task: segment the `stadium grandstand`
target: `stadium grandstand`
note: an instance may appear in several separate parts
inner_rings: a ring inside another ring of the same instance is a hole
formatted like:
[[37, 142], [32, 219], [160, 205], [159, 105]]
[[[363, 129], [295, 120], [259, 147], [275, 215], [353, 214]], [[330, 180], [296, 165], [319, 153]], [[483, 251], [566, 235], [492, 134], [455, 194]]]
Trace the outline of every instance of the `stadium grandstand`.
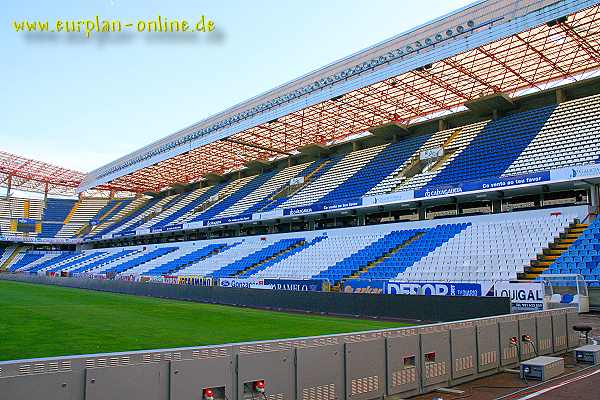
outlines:
[[[598, 207], [600, 164], [600, 6], [585, 2], [536, 3], [536, 7], [517, 2], [510, 16], [500, 3], [483, 2], [393, 38], [238, 105], [86, 174], [2, 152], [2, 184], [9, 194], [0, 201], [0, 233], [8, 245], [3, 248], [2, 268], [9, 271], [113, 277], [117, 276], [194, 275], [213, 277], [266, 277], [326, 280], [337, 286], [351, 279], [466, 280], [535, 278], [544, 271], [580, 273], [594, 285], [599, 284], [597, 224], [589, 224]], [[44, 193], [44, 199], [30, 199], [11, 194], [11, 189]], [[437, 269], [442, 261], [452, 268]], [[555, 246], [566, 252], [553, 254]]]
[[[487, 0], [478, 2], [372, 46], [241, 103], [85, 174], [0, 151], [0, 185], [7, 190], [0, 198], [0, 284], [18, 280], [33, 296], [53, 285], [140, 295], [136, 300], [100, 292], [41, 292], [42, 307], [60, 315], [72, 309], [57, 305], [79, 295], [68, 330], [89, 329], [82, 343], [71, 343], [70, 332], [53, 335], [77, 351], [103, 351], [107, 341], [117, 353], [0, 362], [0, 389], [24, 399], [49, 398], [95, 399], [112, 398], [176, 399], [363, 400], [417, 396], [443, 388], [455, 398], [543, 398], [547, 392], [597, 383], [600, 370], [579, 369], [576, 359], [556, 386], [532, 385], [522, 365], [520, 381], [511, 369], [528, 360], [566, 353], [583, 343], [599, 341], [598, 322], [578, 326], [577, 314], [600, 308], [600, 48], [600, 3], [589, 0]], [[360, 317], [418, 325], [373, 332], [348, 333], [353, 327], [336, 331], [340, 335], [304, 337], [327, 330], [284, 330], [317, 316], [302, 312]], [[236, 322], [237, 308], [216, 308], [221, 320], [197, 315], [192, 303], [173, 303], [148, 297], [293, 311], [288, 322], [262, 321], [264, 310], [242, 310], [257, 321]], [[174, 346], [212, 345], [147, 351], [145, 346], [166, 347], [162, 342], [146, 342], [154, 329]], [[492, 376], [506, 381], [469, 386], [469, 382]], [[97, 302], [95, 312], [80, 312], [79, 302]], [[45, 314], [37, 323], [55, 327], [54, 315]], [[496, 396], [477, 396], [477, 388], [500, 390]], [[6, 315], [30, 323], [27, 313], [12, 315], [9, 303]], [[258, 339], [274, 340], [223, 345], [224, 340], [246, 341]], [[48, 356], [66, 355], [52, 343]], [[150, 325], [152, 317], [176, 322]], [[21, 293], [12, 301], [30, 306]], [[9, 331], [5, 336], [14, 340], [20, 334]], [[186, 325], [195, 318], [202, 326]]]

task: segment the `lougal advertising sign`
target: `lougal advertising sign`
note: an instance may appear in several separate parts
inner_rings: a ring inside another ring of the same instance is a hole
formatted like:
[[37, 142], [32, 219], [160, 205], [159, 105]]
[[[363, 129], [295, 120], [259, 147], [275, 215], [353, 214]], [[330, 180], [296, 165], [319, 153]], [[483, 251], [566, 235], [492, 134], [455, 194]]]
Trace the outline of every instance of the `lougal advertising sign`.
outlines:
[[509, 297], [511, 300], [511, 306], [512, 312], [522, 312], [544, 310], [544, 288], [543, 283], [518, 283], [502, 282], [494, 284], [494, 295], [497, 297]]
[[477, 283], [470, 283], [424, 282], [404, 282], [388, 281], [385, 286], [385, 294], [399, 294], [422, 295], [456, 296], [481, 296], [482, 292], [481, 285]]

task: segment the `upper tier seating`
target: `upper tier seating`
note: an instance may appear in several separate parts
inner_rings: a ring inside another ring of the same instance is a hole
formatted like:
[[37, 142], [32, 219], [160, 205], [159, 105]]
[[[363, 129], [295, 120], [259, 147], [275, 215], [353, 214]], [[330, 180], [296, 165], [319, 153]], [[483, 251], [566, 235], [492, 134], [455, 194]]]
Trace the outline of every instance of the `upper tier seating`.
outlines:
[[[344, 202], [366, 195], [378, 195], [398, 191], [428, 188], [441, 185], [454, 185], [466, 181], [528, 174], [537, 171], [597, 163], [600, 159], [600, 94], [526, 111], [513, 111], [500, 119], [480, 122], [433, 133], [406, 136], [394, 143], [379, 145], [266, 172], [262, 174], [235, 179], [183, 193], [157, 198], [142, 197], [119, 200], [93, 199], [72, 200], [48, 198], [44, 208], [44, 200], [28, 200], [15, 197], [0, 198], [0, 233], [4, 235], [49, 238], [87, 237], [97, 239], [117, 233], [130, 233], [136, 230], [155, 229], [189, 222], [243, 216], [275, 209]], [[17, 218], [29, 218], [41, 223], [41, 233], [23, 233], [11, 231]], [[442, 147], [445, 155], [427, 162], [419, 159], [420, 152]], [[289, 188], [290, 178], [308, 177], [305, 182]]]
[[278, 172], [271, 172], [266, 174], [270, 178], [258, 186], [247, 195], [218, 214], [216, 218], [230, 217], [250, 214], [259, 210], [268, 204], [270, 199], [287, 185], [291, 179], [297, 176], [301, 172], [306, 169], [307, 164], [301, 164], [288, 167], [283, 169]]
[[320, 199], [329, 193], [335, 190], [338, 185], [345, 181], [360, 170], [364, 166], [368, 164], [376, 155], [387, 147], [387, 145], [382, 145], [352, 152], [344, 155], [336, 155], [331, 158], [331, 167], [326, 171], [280, 205], [279, 208], [289, 208], [303, 206], [318, 203]]
[[89, 235], [90, 237], [98, 239], [112, 231], [112, 229], [116, 228], [140, 208], [147, 203], [148, 199], [141, 197], [138, 198], [119, 201], [102, 219], [102, 221], [92, 227], [92, 229]]
[[69, 213], [76, 203], [76, 200], [66, 199], [61, 199], [47, 198], [46, 205], [42, 219], [45, 222], [56, 222], [63, 223]]
[[203, 220], [209, 220], [215, 218], [219, 218], [220, 214], [225, 214], [222, 216], [232, 215], [227, 213], [232, 207], [236, 207], [240, 204], [243, 204], [243, 200], [249, 195], [265, 185], [266, 182], [272, 178], [276, 173], [276, 171], [270, 171], [259, 175], [247, 178], [243, 178], [239, 180], [245, 180], [245, 184], [225, 198], [198, 215], [193, 219], [194, 221]]
[[543, 108], [515, 114], [493, 121], [489, 121], [460, 153], [443, 169], [428, 182], [428, 186], [436, 186], [461, 182], [501, 176], [540, 131], [554, 109], [554, 105]]
[[198, 205], [196, 204], [203, 202], [202, 195], [210, 188], [201, 188], [188, 192], [184, 192], [174, 196], [170, 196], [170, 200], [162, 206], [163, 211], [154, 216], [138, 227], [141, 229], [152, 228], [156, 228], [168, 225], [186, 212], [187, 210], [192, 209]]
[[352, 175], [344, 176], [342, 181], [331, 191], [318, 200], [319, 203], [338, 203], [347, 200], [359, 198], [363, 196], [389, 175], [407, 163], [410, 159], [430, 137], [430, 135], [419, 135], [409, 137], [397, 143], [393, 143], [382, 148], [370, 161]]

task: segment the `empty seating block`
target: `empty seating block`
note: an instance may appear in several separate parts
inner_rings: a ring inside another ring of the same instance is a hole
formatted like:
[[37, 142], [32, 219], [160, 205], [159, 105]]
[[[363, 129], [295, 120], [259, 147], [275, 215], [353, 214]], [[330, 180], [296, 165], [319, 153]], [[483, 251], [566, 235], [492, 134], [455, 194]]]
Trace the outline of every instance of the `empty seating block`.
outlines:
[[154, 268], [144, 273], [144, 275], [167, 275], [207, 257], [213, 255], [225, 246], [224, 244], [210, 244], [210, 245], [203, 247], [183, 256]]
[[285, 251], [296, 245], [300, 244], [304, 240], [300, 238], [289, 238], [280, 240], [274, 243], [224, 267], [216, 271], [215, 271], [208, 275], [217, 278], [221, 278], [233, 276], [249, 268], [256, 266]]
[[83, 263], [83, 266], [79, 263], [73, 266], [68, 272], [73, 275], [81, 274], [82, 273], [86, 273], [95, 269], [108, 265], [113, 262], [120, 260], [126, 257], [138, 252], [134, 250], [123, 250], [112, 254], [105, 258], [97, 259], [90, 263]]
[[600, 286], [599, 279], [600, 281], [600, 219], [596, 218], [574, 243], [562, 254], [561, 254], [544, 274], [579, 274], [583, 276], [585, 280], [594, 281], [589, 284], [595, 287]]
[[106, 274], [113, 273], [121, 273], [139, 265], [150, 261], [156, 258], [161, 257], [173, 251], [177, 250], [177, 247], [161, 247], [130, 260], [128, 260], [120, 264], [111, 267], [101, 272]]
[[469, 144], [450, 164], [436, 175], [428, 182], [428, 186], [435, 186], [449, 184], [453, 184], [464, 181], [475, 180], [491, 177], [497, 177], [503, 174], [512, 163], [531, 142], [540, 131], [554, 110], [554, 105], [543, 108], [515, 114], [493, 121], [489, 121]]

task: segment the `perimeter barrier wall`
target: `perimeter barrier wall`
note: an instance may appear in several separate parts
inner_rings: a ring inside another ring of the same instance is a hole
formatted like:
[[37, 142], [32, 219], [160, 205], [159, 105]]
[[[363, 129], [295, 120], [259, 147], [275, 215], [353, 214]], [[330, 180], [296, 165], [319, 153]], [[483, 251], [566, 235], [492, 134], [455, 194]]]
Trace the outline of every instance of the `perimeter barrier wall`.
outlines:
[[510, 302], [509, 298], [491, 297], [426, 296], [412, 295], [390, 295], [351, 293], [309, 292], [265, 289], [229, 288], [213, 286], [174, 285], [148, 282], [144, 283], [115, 280], [86, 279], [22, 274], [0, 274], [0, 279], [86, 289], [144, 296], [248, 307], [282, 310], [322, 313], [337, 315], [377, 317], [381, 318], [429, 321], [450, 321], [506, 314], [510, 313]]
[[[213, 390], [215, 400], [265, 399], [270, 400], [366, 400], [386, 398], [402, 398], [469, 381], [515, 366], [521, 360], [541, 355], [563, 353], [579, 345], [580, 337], [572, 330], [578, 315], [571, 309], [552, 310], [386, 330], [348, 334], [212, 346], [25, 360], [0, 362], [0, 398], [15, 400], [104, 400], [108, 399], [147, 400], [201, 400], [205, 389]], [[531, 336], [535, 346], [519, 341], [519, 345], [511, 345], [511, 338], [521, 338], [523, 334]], [[264, 383], [264, 396], [252, 390], [258, 380]]]

